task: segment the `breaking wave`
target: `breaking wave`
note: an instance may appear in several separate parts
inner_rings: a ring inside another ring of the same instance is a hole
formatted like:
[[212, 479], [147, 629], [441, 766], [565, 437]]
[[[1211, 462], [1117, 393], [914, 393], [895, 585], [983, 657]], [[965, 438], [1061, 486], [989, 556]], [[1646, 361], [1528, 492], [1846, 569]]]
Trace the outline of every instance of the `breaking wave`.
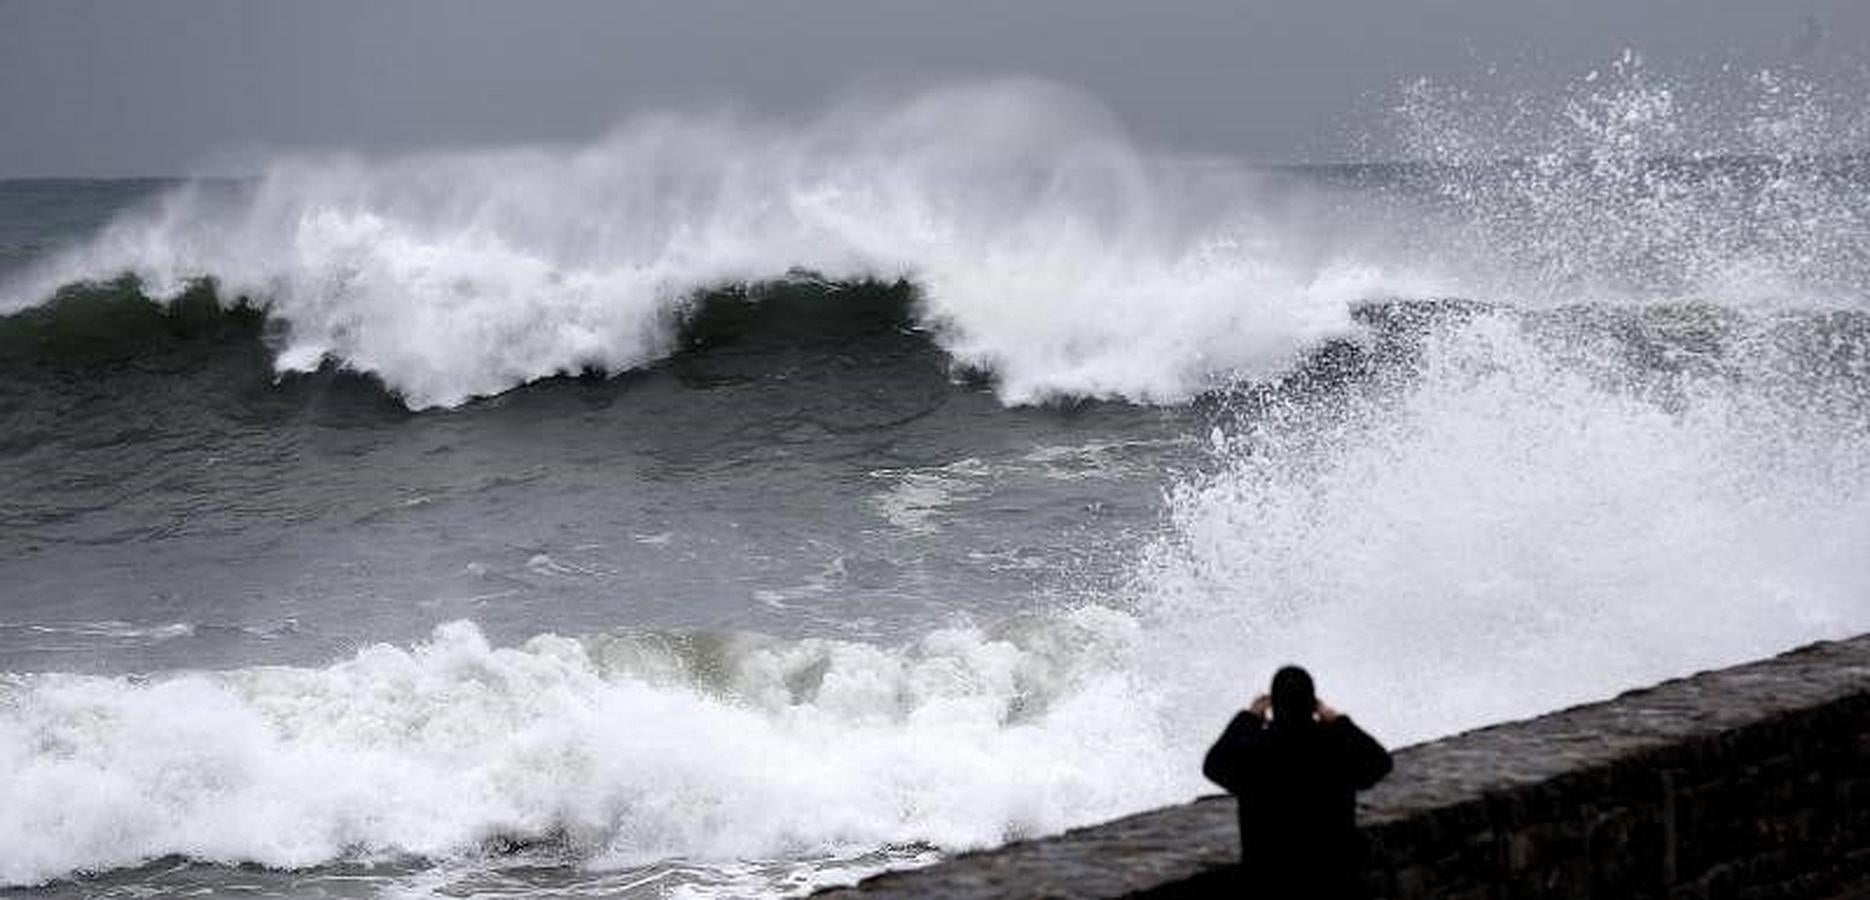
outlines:
[[197, 278], [215, 278], [223, 296], [253, 298], [286, 325], [276, 362], [282, 370], [315, 369], [325, 358], [379, 376], [414, 407], [450, 405], [555, 373], [636, 368], [667, 354], [689, 298], [720, 286], [769, 280], [803, 269], [840, 281], [910, 278], [923, 292], [921, 319], [962, 366], [994, 372], [1001, 395], [1017, 403], [1059, 394], [1181, 399], [1220, 372], [1271, 370], [1300, 344], [1344, 326], [1343, 300], [1361, 290], [1361, 273], [1261, 249], [1286, 242], [1247, 202], [1254, 178], [1231, 167], [1184, 166], [1141, 152], [1093, 104], [1062, 89], [1021, 81], [930, 92], [898, 103], [854, 102], [799, 126], [726, 115], [654, 115], [627, 122], [593, 146], [447, 153], [379, 160], [340, 156], [282, 159], [250, 184], [190, 183], [14, 284], [8, 306], [34, 304], [66, 282], [132, 273], [156, 296], [172, 295]]
[[1347, 331], [1354, 303], [1391, 297], [1461, 296], [1505, 303], [1699, 301], [1756, 305], [1857, 302], [1870, 278], [1863, 159], [1831, 152], [1863, 143], [1825, 98], [1784, 79], [1758, 79], [1748, 127], [1716, 142], [1694, 132], [1693, 92], [1662, 83], [1633, 61], [1572, 88], [1532, 136], [1461, 119], [1473, 99], [1417, 84], [1400, 104], [1397, 151], [1416, 166], [1276, 170], [1164, 153], [1136, 143], [1093, 101], [1060, 87], [1029, 81], [995, 82], [847, 102], [801, 124], [729, 114], [657, 114], [629, 120], [590, 146], [440, 152], [389, 158], [318, 154], [280, 159], [251, 182], [190, 182], [13, 280], [0, 308], [34, 306], [68, 283], [133, 275], [153, 297], [177, 296], [199, 279], [214, 279], [223, 297], [265, 307], [278, 322], [276, 367], [301, 372], [329, 362], [378, 376], [413, 407], [447, 406], [555, 374], [633, 369], [667, 356], [697, 295], [804, 272], [836, 282], [909, 280], [918, 291], [917, 318], [959, 367], [991, 373], [1001, 398], [1017, 404], [1070, 395], [1170, 403], [1236, 381], [1278, 374], [1304, 349]]

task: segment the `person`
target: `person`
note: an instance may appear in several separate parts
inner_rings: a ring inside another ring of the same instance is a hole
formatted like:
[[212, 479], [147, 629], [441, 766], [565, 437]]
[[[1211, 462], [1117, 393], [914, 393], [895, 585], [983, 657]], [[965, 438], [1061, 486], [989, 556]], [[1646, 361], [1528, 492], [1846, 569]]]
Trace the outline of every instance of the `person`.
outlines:
[[1236, 715], [1204, 758], [1203, 775], [1236, 796], [1243, 861], [1237, 875], [1244, 893], [1255, 898], [1355, 898], [1363, 895], [1364, 845], [1355, 825], [1355, 792], [1371, 787], [1391, 771], [1393, 763], [1386, 749], [1343, 714], [1317, 699], [1311, 675], [1298, 666], [1285, 666], [1274, 675], [1270, 692]]

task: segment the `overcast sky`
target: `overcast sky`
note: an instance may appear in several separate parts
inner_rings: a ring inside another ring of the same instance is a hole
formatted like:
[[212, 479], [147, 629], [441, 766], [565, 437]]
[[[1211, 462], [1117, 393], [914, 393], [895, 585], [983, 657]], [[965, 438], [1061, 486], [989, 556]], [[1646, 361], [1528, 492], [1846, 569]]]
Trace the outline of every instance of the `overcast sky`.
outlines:
[[1522, 80], [1572, 78], [1632, 47], [1660, 71], [1695, 73], [1727, 67], [1796, 69], [1822, 85], [1862, 82], [1870, 57], [1870, 0], [1146, 0], [669, 0], [660, 3], [568, 0], [118, 0], [0, 0], [0, 176], [174, 174], [249, 166], [272, 149], [340, 148], [382, 153], [407, 148], [587, 139], [633, 110], [734, 105], [764, 114], [811, 111], [849, 89], [1000, 75], [1035, 75], [1074, 85], [1104, 100], [1145, 142], [1269, 161], [1342, 158], [1351, 135], [1402, 81], [1422, 77], [1461, 83], [1500, 65]]

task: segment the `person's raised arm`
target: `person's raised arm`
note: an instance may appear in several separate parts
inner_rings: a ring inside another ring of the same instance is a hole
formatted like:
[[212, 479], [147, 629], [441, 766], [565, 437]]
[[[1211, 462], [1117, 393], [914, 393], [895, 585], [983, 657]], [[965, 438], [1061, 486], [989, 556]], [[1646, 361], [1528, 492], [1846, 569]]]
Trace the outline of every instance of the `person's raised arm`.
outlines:
[[1374, 785], [1393, 769], [1393, 761], [1388, 751], [1379, 743], [1355, 724], [1349, 717], [1321, 703], [1319, 705], [1319, 719], [1325, 724], [1333, 728], [1342, 742], [1347, 777], [1356, 790], [1364, 790]]
[[1264, 695], [1256, 698], [1248, 709], [1237, 714], [1205, 755], [1202, 771], [1207, 778], [1230, 792], [1239, 793], [1244, 786], [1248, 765], [1248, 759], [1265, 728], [1265, 711], [1270, 705], [1270, 698]]

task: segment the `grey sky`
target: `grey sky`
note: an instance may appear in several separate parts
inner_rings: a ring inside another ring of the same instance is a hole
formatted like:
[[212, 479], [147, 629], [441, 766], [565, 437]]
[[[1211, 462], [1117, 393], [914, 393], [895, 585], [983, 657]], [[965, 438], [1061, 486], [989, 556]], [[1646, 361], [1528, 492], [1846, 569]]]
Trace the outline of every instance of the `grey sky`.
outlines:
[[1870, 0], [1315, 0], [1277, 3], [1206, 0], [810, 0], [670, 0], [664, 3], [448, 0], [0, 0], [0, 176], [159, 174], [240, 167], [272, 148], [341, 147], [373, 152], [442, 145], [576, 140], [600, 133], [629, 110], [735, 104], [758, 112], [817, 109], [841, 91], [875, 85], [1012, 74], [1037, 75], [1081, 87], [1105, 101], [1144, 141], [1261, 159], [1337, 158], [1346, 154], [1343, 138], [1405, 78], [1469, 79], [1500, 63], [1522, 78], [1571, 77], [1634, 47], [1664, 72], [1795, 67], [1820, 84], [1861, 83], [1870, 54]]

